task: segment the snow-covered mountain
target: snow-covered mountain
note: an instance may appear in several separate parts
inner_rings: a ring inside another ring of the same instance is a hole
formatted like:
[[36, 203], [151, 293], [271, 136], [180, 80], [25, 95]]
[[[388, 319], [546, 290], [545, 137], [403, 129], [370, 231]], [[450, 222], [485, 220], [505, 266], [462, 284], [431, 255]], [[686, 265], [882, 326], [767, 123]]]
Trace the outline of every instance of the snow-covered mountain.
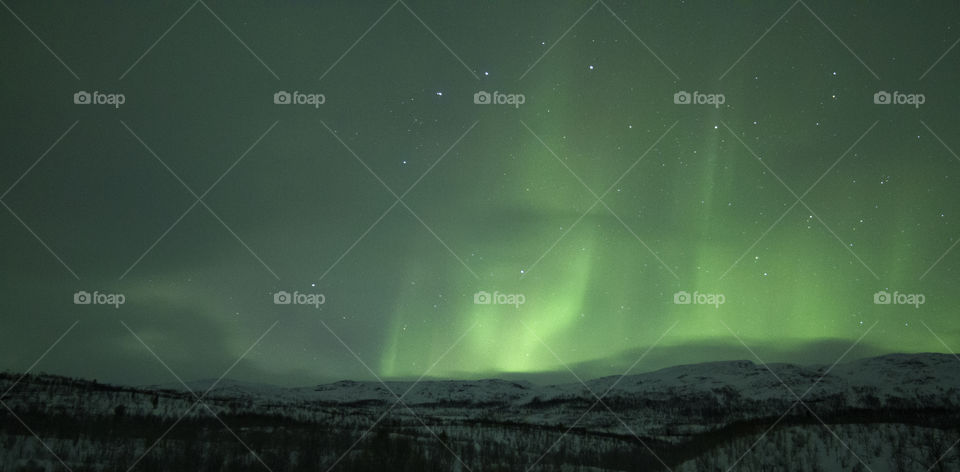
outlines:
[[727, 470], [734, 466], [745, 470], [852, 471], [960, 470], [957, 447], [960, 431], [960, 358], [942, 354], [893, 354], [834, 365], [759, 364], [748, 361], [727, 361], [675, 366], [652, 372], [552, 385], [496, 380], [391, 382], [347, 381], [293, 388], [229, 380], [201, 380], [188, 383], [127, 387], [47, 375], [0, 374], [0, 392], [7, 391], [0, 414], [0, 471], [56, 470], [51, 450], [74, 471], [128, 470], [133, 463], [146, 470], [262, 470], [265, 463], [272, 470], [381, 470], [385, 463], [393, 470], [526, 470], [534, 464], [540, 470], [576, 471], [651, 470]]
[[[793, 402], [798, 397], [813, 402], [841, 394], [852, 406], [864, 401], [926, 401], [934, 397], [960, 404], [960, 359], [948, 354], [893, 354], [829, 366], [823, 365], [803, 366], [783, 363], [763, 365], [746, 360], [724, 361], [675, 366], [651, 372], [624, 376], [610, 376], [586, 381], [544, 386], [496, 379], [463, 381], [450, 380], [396, 381], [342, 381], [310, 387], [288, 388], [222, 379], [207, 396], [226, 398], [245, 398], [272, 401], [306, 401], [349, 404], [377, 402], [392, 403], [401, 395], [406, 405], [443, 404], [481, 404], [500, 403], [521, 405], [536, 401], [541, 402], [580, 399], [591, 401], [598, 396], [612, 400], [620, 398], [657, 400], [709, 396], [719, 399], [734, 396], [741, 399], [761, 401], [777, 400]], [[188, 383], [189, 388], [199, 395], [217, 381], [211, 379]], [[163, 384], [146, 388], [185, 391], [182, 384]]]

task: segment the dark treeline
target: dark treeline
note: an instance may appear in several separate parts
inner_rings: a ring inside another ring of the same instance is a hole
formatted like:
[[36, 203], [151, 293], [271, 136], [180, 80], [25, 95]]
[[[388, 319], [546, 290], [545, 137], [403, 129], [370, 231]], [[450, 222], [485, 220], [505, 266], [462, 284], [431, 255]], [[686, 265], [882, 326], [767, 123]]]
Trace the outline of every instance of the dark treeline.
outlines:
[[[667, 399], [616, 397], [604, 402], [617, 416], [598, 405], [574, 429], [569, 427], [593, 403], [582, 398], [536, 399], [521, 405], [453, 403], [441, 402], [414, 406], [415, 416], [399, 405], [373, 426], [390, 404], [367, 402], [357, 405], [212, 397], [199, 404], [190, 393], [120, 387], [50, 375], [29, 375], [3, 399], [12, 411], [0, 407], [0, 472], [26, 472], [64, 470], [55, 457], [21, 424], [21, 420], [75, 472], [92, 472], [124, 470], [149, 471], [188, 470], [202, 472], [271, 470], [275, 472], [324, 471], [335, 464], [338, 471], [458, 471], [522, 471], [538, 460], [538, 470], [666, 470], [664, 464], [674, 470], [712, 470], [745, 453], [789, 405], [779, 401], [744, 401], [733, 391], [719, 391], [714, 396]], [[833, 432], [820, 424], [820, 419], [844, 434], [846, 440], [900, 465], [890, 470], [926, 470], [936, 453], [947, 453], [950, 442], [959, 437], [960, 410], [935, 401], [879, 403], [875, 407], [850, 407], [839, 396], [820, 398], [810, 404], [816, 415], [798, 405], [768, 435], [768, 442], [794, 452], [757, 452], [741, 460], [746, 471], [779, 465], [795, 470], [809, 469], [790, 465], [805, 453], [829, 456], [846, 468], [864, 467], [842, 450], [834, 450]], [[0, 391], [6, 391], [20, 375], [0, 374]], [[897, 446], [875, 451], [877, 441]], [[958, 463], [952, 455], [939, 467]], [[650, 418], [659, 418], [654, 425], [640, 426]], [[619, 423], [620, 418], [631, 427], [629, 431]]]

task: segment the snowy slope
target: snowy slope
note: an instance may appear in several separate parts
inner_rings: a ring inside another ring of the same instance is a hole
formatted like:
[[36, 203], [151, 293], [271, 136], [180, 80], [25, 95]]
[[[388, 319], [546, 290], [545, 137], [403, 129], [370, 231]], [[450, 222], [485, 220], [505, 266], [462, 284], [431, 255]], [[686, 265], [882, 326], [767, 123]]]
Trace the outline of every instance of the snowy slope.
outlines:
[[[209, 395], [213, 397], [251, 398], [272, 401], [313, 401], [331, 403], [395, 402], [399, 395], [407, 405], [443, 403], [489, 404], [494, 403], [521, 405], [536, 399], [540, 401], [580, 399], [592, 402], [597, 394], [607, 399], [642, 398], [653, 400], [712, 397], [721, 403], [730, 397], [759, 401], [775, 400], [792, 402], [800, 395], [808, 402], [839, 395], [855, 405], [868, 395], [882, 402], [890, 398], [918, 402], [934, 396], [960, 405], [960, 360], [950, 355], [926, 353], [922, 354], [894, 354], [858, 360], [833, 366], [801, 366], [790, 364], [770, 364], [766, 366], [745, 360], [714, 362], [676, 366], [641, 374], [605, 377], [579, 383], [539, 386], [528, 383], [501, 380], [451, 381], [424, 380], [418, 383], [410, 382], [343, 381], [311, 387], [288, 388], [227, 380], [221, 381]], [[212, 379], [187, 384], [199, 395], [211, 385]], [[167, 384], [150, 387], [182, 391], [183, 385]]]
[[[341, 381], [317, 386], [290, 388], [225, 379], [188, 382], [187, 387], [199, 396], [212, 387], [202, 406], [178, 383], [131, 388], [57, 376], [0, 373], [0, 391], [7, 391], [0, 420], [15, 427], [1, 431], [0, 466], [25, 459], [49, 461], [47, 449], [35, 446], [34, 431], [77, 469], [92, 460], [100, 461], [102, 470], [124, 470], [151, 444], [142, 438], [163, 437], [173, 425], [180, 439], [162, 442], [153, 458], [158, 470], [177, 470], [203, 453], [222, 461], [238, 461], [259, 470], [246, 449], [220, 427], [226, 424], [257, 449], [274, 458], [290, 458], [314, 450], [318, 464], [353, 460], [358, 470], [370, 470], [367, 464], [412, 460], [396, 451], [416, 450], [419, 458], [434, 461], [448, 456], [450, 450], [435, 440], [440, 437], [474, 466], [497, 464], [500, 470], [523, 470], [549, 450], [548, 463], [569, 466], [555, 470], [657, 470], [660, 455], [676, 470], [726, 470], [736, 463], [744, 470], [832, 471], [836, 470], [925, 471], [947, 453], [960, 435], [960, 359], [944, 354], [893, 354], [830, 366], [764, 365], [748, 361], [727, 361], [675, 366], [651, 372], [554, 385], [498, 380], [373, 382]], [[947, 455], [940, 463], [943, 470], [960, 470], [960, 459]], [[16, 413], [35, 430], [19, 429], [8, 411]], [[402, 396], [407, 407], [391, 408], [396, 395]], [[339, 457], [354, 444], [360, 444], [348, 456]], [[795, 405], [796, 395], [804, 398], [804, 406]], [[650, 448], [638, 446], [638, 437]], [[601, 406], [594, 395], [604, 396]]]

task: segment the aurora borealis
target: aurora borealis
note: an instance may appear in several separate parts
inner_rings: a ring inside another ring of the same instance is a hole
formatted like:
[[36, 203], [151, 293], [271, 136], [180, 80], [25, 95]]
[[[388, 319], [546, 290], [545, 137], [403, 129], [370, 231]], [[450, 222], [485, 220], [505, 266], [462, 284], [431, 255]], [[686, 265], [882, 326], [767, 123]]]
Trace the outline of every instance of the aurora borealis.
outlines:
[[[958, 5], [770, 2], [743, 9], [707, 2], [647, 3], [595, 2], [452, 3], [411, 1], [271, 5], [189, 1], [166, 5], [8, 1], [0, 12], [3, 161], [0, 176], [0, 248], [4, 291], [0, 301], [0, 370], [25, 371], [64, 333], [36, 370], [125, 383], [162, 383], [171, 377], [121, 321], [183, 378], [217, 378], [252, 346], [230, 375], [236, 379], [294, 385], [343, 379], [500, 377], [558, 381], [622, 374], [682, 363], [753, 358], [750, 349], [766, 362], [831, 363], [851, 348], [847, 358], [894, 352], [950, 352], [960, 347], [956, 289], [960, 231], [958, 96]], [[81, 291], [125, 294], [123, 306], [76, 305], [72, 294]], [[274, 304], [278, 291], [324, 294], [322, 306]], [[73, 103], [77, 91], [124, 94], [122, 106]], [[277, 91], [324, 94], [321, 106], [273, 103]], [[879, 91], [924, 94], [921, 106], [873, 103]], [[925, 295], [921, 306], [873, 303], [877, 291]], [[723, 305], [676, 304], [674, 293], [723, 294]], [[474, 103], [480, 91], [524, 95], [522, 105]], [[520, 305], [475, 304], [476, 292], [524, 295]], [[720, 106], [675, 103], [675, 93], [723, 94]]]

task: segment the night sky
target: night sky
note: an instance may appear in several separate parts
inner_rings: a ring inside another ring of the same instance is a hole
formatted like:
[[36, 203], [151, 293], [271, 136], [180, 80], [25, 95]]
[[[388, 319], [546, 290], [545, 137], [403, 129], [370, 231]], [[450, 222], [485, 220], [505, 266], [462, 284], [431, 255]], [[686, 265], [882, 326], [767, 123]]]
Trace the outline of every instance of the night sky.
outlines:
[[[0, 156], [0, 278], [0, 370], [41, 372], [136, 384], [176, 382], [156, 356], [184, 379], [228, 377], [289, 385], [348, 379], [504, 377], [563, 382], [584, 378], [723, 359], [824, 363], [892, 352], [949, 352], [960, 347], [958, 276], [960, 231], [959, 6], [956, 2], [427, 2], [171, 2], [167, 4], [5, 1], [0, 12]], [[274, 304], [279, 291], [322, 295], [322, 305]], [[322, 105], [274, 103], [280, 91], [323, 95]], [[123, 305], [75, 304], [79, 292], [123, 295]], [[722, 105], [675, 103], [675, 93], [695, 92]], [[519, 305], [474, 303], [479, 290], [523, 303]], [[680, 291], [716, 301], [721, 305], [674, 303]], [[922, 97], [923, 104], [874, 103], [881, 90], [908, 101]], [[82, 90], [111, 103], [122, 94], [122, 105], [76, 103]], [[523, 104], [477, 104], [480, 91]], [[879, 290], [899, 295], [891, 304], [874, 303]]]

